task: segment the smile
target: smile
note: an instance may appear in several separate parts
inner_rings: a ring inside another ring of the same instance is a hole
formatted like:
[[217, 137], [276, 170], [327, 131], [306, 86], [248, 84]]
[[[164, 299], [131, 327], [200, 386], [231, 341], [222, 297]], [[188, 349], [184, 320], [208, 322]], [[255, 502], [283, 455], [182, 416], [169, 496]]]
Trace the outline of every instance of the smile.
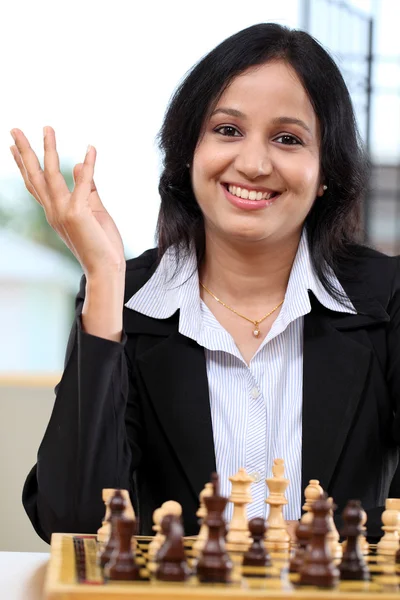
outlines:
[[266, 191], [254, 190], [255, 189], [250, 190], [246, 188], [234, 185], [228, 184], [224, 184], [224, 187], [228, 190], [230, 194], [242, 199], [246, 199], [254, 201], [269, 200], [273, 198], [279, 194], [279, 192], [270, 190]]

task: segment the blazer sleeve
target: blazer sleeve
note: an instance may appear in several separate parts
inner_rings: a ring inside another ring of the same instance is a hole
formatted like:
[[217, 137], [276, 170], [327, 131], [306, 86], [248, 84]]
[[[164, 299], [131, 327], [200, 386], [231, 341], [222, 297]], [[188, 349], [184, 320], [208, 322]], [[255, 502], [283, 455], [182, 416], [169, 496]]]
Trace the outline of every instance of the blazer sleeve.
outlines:
[[[37, 463], [29, 473], [23, 489], [23, 505], [36, 531], [48, 543], [53, 532], [72, 532], [93, 533], [100, 527], [104, 512], [102, 497], [102, 488], [124, 488], [132, 492], [132, 475], [141, 460], [141, 420], [136, 388], [124, 350], [127, 340], [125, 332], [120, 343], [93, 336], [83, 331], [81, 323], [81, 315], [85, 294], [86, 281], [83, 276], [76, 300], [76, 312], [67, 347], [64, 371], [61, 380], [55, 389], [56, 397], [51, 417], [37, 456]], [[126, 404], [129, 403], [129, 423], [125, 423]], [[127, 437], [127, 427], [129, 432], [129, 444]]]
[[390, 316], [390, 320], [387, 337], [388, 357], [388, 362], [387, 379], [393, 406], [394, 419], [393, 422], [393, 438], [396, 444], [400, 447], [400, 257], [396, 257], [397, 264], [394, 278], [392, 288], [390, 301], [388, 307], [388, 312]]

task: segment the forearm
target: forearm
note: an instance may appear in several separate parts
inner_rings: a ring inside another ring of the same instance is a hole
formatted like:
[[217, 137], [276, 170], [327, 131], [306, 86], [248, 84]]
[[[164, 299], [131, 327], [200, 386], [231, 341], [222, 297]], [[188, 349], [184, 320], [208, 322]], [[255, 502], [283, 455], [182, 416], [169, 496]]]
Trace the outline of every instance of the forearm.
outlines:
[[119, 342], [121, 341], [123, 324], [123, 311], [125, 280], [125, 272], [121, 273], [112, 273], [111, 275], [94, 277], [87, 280], [86, 285], [86, 293], [82, 311], [82, 327], [85, 332], [103, 339]]

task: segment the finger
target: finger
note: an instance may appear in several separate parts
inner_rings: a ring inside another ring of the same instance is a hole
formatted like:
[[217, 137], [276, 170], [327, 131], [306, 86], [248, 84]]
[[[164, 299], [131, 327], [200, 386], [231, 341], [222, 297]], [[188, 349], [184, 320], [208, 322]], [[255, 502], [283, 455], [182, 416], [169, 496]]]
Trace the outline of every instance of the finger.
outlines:
[[26, 170], [19, 153], [17, 147], [14, 145], [10, 147], [11, 152], [23, 178], [25, 185], [28, 191], [35, 199], [40, 205], [41, 203], [40, 199], [34, 187], [29, 180], [27, 174]]
[[96, 159], [96, 151], [94, 147], [88, 146], [87, 152], [82, 167], [78, 163], [77, 175], [74, 191], [71, 198], [71, 202], [76, 202], [80, 203], [84, 201], [88, 201], [92, 190], [95, 163]]
[[[105, 207], [102, 202], [98, 193], [96, 184], [92, 178], [91, 185], [91, 190], [89, 198], [89, 204], [93, 212], [94, 211], [106, 211]], [[81, 175], [82, 170], [83, 166], [83, 163], [79, 163], [74, 167], [73, 172], [74, 182], [77, 182]]]
[[60, 171], [60, 166], [59, 157], [56, 146], [56, 138], [54, 129], [52, 127], [46, 126], [43, 131], [44, 135], [44, 176], [52, 195], [56, 200], [58, 196], [69, 195], [69, 190], [64, 178]]
[[49, 199], [47, 187], [41, 167], [40, 163], [36, 155], [32, 149], [26, 137], [20, 129], [13, 129], [11, 133], [25, 169], [27, 177], [36, 191], [42, 205], [49, 205]]

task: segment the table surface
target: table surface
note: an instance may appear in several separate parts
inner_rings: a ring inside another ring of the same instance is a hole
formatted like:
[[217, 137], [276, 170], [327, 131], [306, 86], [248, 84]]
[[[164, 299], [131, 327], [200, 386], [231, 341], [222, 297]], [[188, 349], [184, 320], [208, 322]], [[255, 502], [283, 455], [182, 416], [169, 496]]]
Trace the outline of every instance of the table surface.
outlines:
[[0, 597], [9, 600], [42, 600], [43, 596], [43, 587], [46, 568], [50, 555], [46, 553], [18, 552], [0, 552]]

